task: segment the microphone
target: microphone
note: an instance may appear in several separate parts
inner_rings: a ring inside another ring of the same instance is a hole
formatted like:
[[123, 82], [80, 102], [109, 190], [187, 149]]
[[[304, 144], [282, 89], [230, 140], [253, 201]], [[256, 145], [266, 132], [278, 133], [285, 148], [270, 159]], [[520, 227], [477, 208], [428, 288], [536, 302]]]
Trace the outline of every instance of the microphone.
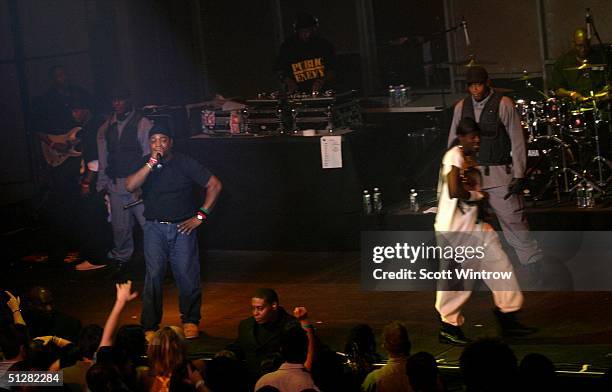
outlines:
[[123, 208], [125, 210], [133, 207], [143, 203], [143, 200], [141, 199], [139, 199], [137, 200], [124, 205]]
[[586, 26], [587, 39], [590, 41], [593, 35], [592, 17], [590, 12], [590, 8], [586, 8], [585, 20]]
[[463, 19], [460, 24], [463, 30], [466, 43], [466, 46], [471, 46], [471, 44], [470, 39], [468, 34], [467, 23], [465, 19]]
[[159, 170], [163, 168], [163, 165], [162, 160], [163, 156], [159, 153], [158, 152], [156, 156], [157, 162], [157, 163], [155, 167], [156, 170]]

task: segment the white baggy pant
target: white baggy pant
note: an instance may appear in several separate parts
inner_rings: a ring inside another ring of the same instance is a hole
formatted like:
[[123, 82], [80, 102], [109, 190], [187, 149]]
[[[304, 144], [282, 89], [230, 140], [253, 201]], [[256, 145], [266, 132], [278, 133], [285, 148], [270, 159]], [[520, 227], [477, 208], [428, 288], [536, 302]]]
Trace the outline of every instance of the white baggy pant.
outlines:
[[[485, 258], [475, 262], [466, 262], [465, 268], [472, 268], [475, 270], [481, 270], [484, 265], [487, 271], [496, 271], [498, 272], [511, 271], [513, 276], [502, 284], [503, 290], [499, 290], [500, 286], [500, 282], [489, 279], [483, 279], [486, 285], [491, 289], [494, 302], [501, 312], [505, 313], [517, 311], [521, 308], [524, 299], [510, 261], [503, 249], [498, 235], [489, 224], [483, 223], [483, 231], [487, 232], [487, 240], [485, 254]], [[464, 318], [461, 312], [464, 305], [468, 300], [472, 293], [471, 289], [466, 291], [437, 291], [436, 295], [435, 308], [439, 313], [443, 322], [457, 326], [461, 326], [464, 322]]]

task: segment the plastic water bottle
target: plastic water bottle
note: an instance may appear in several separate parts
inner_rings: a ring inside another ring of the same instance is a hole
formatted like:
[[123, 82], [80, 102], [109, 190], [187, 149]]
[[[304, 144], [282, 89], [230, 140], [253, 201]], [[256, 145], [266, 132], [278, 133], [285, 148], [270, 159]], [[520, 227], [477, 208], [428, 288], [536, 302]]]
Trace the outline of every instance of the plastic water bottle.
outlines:
[[395, 87], [395, 106], [399, 107], [403, 106], [402, 101], [402, 89], [404, 89], [404, 84]]
[[389, 84], [388, 91], [388, 107], [393, 107], [397, 106], [396, 97], [396, 89], [394, 86], [390, 85]]
[[363, 214], [368, 215], [372, 214], [372, 203], [371, 196], [368, 191], [369, 190], [364, 190], [363, 193], [362, 199], [363, 209]]
[[383, 208], [382, 201], [382, 194], [379, 188], [374, 188], [373, 191], [372, 199], [373, 203], [373, 208], [375, 213], [381, 213]]
[[593, 186], [591, 183], [587, 183], [585, 190], [585, 204], [586, 208], [594, 208], [595, 206], [595, 199], [593, 194], [593, 190], [594, 190]]
[[576, 199], [577, 207], [580, 208], [585, 208], [586, 206], [586, 192], [585, 188], [581, 182], [577, 187], [576, 190]]
[[410, 211], [414, 212], [418, 212], [419, 208], [418, 202], [417, 199], [418, 195], [415, 189], [411, 189], [410, 192]]
[[408, 102], [407, 91], [406, 87], [404, 85], [400, 85], [399, 92], [400, 90], [399, 99], [399, 106], [403, 107], [407, 105]]

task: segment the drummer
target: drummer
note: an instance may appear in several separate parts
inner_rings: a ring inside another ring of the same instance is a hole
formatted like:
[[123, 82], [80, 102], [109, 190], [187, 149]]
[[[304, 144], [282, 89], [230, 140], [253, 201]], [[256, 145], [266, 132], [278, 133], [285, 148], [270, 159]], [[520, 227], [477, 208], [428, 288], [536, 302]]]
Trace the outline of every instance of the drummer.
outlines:
[[[573, 41], [573, 48], [568, 52], [559, 57], [554, 65], [552, 78], [551, 87], [559, 97], [569, 97], [577, 102], [584, 101], [586, 97], [590, 96], [591, 90], [595, 94], [601, 91], [605, 87], [606, 81], [605, 72], [609, 72], [609, 67], [604, 66], [604, 59], [601, 52], [596, 50], [592, 50], [590, 43], [586, 33], [583, 29], [578, 29], [574, 32]], [[576, 68], [586, 63], [583, 69]], [[598, 66], [588, 66], [594, 64]]]

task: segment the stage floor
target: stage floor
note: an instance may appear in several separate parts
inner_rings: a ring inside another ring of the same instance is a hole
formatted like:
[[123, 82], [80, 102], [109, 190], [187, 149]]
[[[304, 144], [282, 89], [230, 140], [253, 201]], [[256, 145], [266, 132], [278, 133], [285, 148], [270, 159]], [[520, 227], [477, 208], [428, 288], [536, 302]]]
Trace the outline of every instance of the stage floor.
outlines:
[[[461, 349], [437, 343], [437, 316], [433, 307], [434, 292], [367, 292], [360, 289], [360, 271], [359, 252], [281, 252], [254, 251], [202, 251], [203, 313], [201, 328], [204, 333], [198, 340], [189, 342], [192, 355], [208, 355], [220, 350], [235, 337], [239, 321], [249, 316], [251, 292], [257, 287], [273, 287], [278, 291], [282, 305], [289, 309], [295, 306], [306, 306], [322, 340], [334, 349], [342, 350], [350, 328], [358, 323], [369, 323], [379, 337], [383, 326], [394, 319], [405, 323], [410, 333], [414, 352], [423, 350], [433, 353], [441, 364], [456, 365]], [[561, 370], [595, 370], [612, 367], [612, 292], [527, 292], [522, 317], [522, 322], [541, 328], [538, 333], [528, 338], [509, 341], [519, 359], [528, 353], [539, 352], [549, 357]], [[110, 269], [87, 272], [79, 272], [46, 264], [30, 264], [6, 260], [1, 278], [2, 286], [23, 296], [28, 288], [37, 285], [47, 286], [55, 295], [57, 308], [82, 320], [83, 324], [92, 323], [103, 324], [114, 300], [113, 274]], [[466, 321], [465, 332], [469, 337], [493, 336], [497, 334], [490, 293], [477, 292], [465, 308]], [[169, 276], [165, 284], [165, 309], [163, 325], [179, 324], [177, 290]], [[141, 300], [137, 299], [128, 305], [123, 315], [122, 323], [139, 323]], [[134, 278], [136, 291], [142, 291], [144, 263], [137, 258]]]

